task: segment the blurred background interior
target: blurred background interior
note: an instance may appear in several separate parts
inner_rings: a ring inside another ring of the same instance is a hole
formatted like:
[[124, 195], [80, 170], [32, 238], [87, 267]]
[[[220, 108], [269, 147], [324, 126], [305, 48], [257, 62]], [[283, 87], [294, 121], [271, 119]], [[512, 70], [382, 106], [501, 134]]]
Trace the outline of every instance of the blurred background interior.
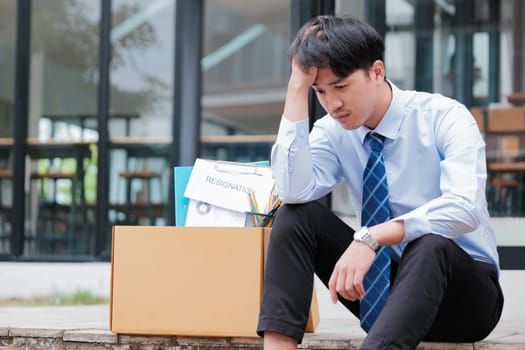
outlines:
[[[248, 0], [2, 0], [0, 10], [0, 260], [21, 261], [108, 261], [111, 254], [111, 227], [116, 224], [137, 225], [170, 225], [174, 223], [172, 167], [193, 164], [195, 157], [236, 161], [267, 160], [281, 117], [289, 71], [286, 53], [293, 34], [307, 19], [317, 14], [352, 14], [373, 24], [385, 36], [387, 77], [401, 88], [438, 92], [457, 99], [471, 109], [487, 142], [487, 197], [504, 268], [525, 267], [525, 240], [522, 235], [525, 211], [525, 90], [524, 51], [525, 3], [519, 0], [356, 0], [348, 1]], [[342, 186], [324, 200], [340, 215], [351, 221], [354, 214]], [[324, 114], [318, 105], [312, 104], [311, 121]]]

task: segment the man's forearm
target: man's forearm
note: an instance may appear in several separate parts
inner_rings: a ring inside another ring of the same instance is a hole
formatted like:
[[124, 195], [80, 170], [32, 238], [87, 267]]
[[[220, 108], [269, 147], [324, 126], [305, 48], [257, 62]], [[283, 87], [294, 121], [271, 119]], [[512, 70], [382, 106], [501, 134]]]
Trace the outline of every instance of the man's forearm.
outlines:
[[301, 67], [294, 58], [292, 61], [292, 70], [288, 85], [287, 92], [283, 114], [283, 117], [293, 122], [303, 120], [308, 118], [308, 96], [309, 90], [315, 80], [317, 73], [317, 68], [313, 67], [307, 68]]
[[283, 114], [283, 117], [293, 122], [303, 120], [308, 118], [308, 95], [309, 87], [302, 86], [299, 84], [297, 84], [293, 81], [289, 81]]
[[402, 242], [405, 234], [403, 221], [387, 221], [387, 222], [376, 225], [369, 228], [369, 231], [373, 238], [378, 242], [380, 246], [389, 245], [394, 245], [398, 244]]

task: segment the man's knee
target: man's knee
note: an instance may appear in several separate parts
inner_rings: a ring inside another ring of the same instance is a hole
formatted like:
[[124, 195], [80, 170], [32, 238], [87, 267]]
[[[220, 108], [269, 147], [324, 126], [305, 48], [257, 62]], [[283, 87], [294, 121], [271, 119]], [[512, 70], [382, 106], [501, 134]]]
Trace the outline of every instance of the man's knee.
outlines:
[[419, 251], [431, 254], [437, 252], [445, 252], [451, 250], [455, 244], [451, 239], [440, 235], [434, 234], [427, 234], [418, 238], [411, 242], [407, 245], [406, 249], [416, 249]]
[[315, 201], [311, 201], [309, 202], [293, 204], [285, 204], [281, 205], [277, 212], [279, 216], [283, 215], [286, 216], [300, 216], [304, 215], [309, 212], [314, 211], [314, 212], [318, 210], [323, 207], [317, 202]]
[[320, 204], [316, 202], [305, 202], [307, 203], [291, 204], [283, 204], [277, 211], [274, 221], [272, 231], [282, 231], [280, 230], [288, 231], [293, 230], [298, 224], [307, 222], [316, 211], [318, 212], [322, 208]]
[[326, 209], [316, 202], [309, 202], [298, 204], [284, 204], [278, 210], [272, 226], [272, 232], [270, 240], [271, 245], [279, 245], [293, 247], [296, 249], [301, 246], [306, 246], [311, 249], [315, 250], [317, 240], [316, 236], [321, 229], [320, 221], [325, 216], [322, 211]]
[[408, 244], [403, 253], [402, 260], [409, 261], [418, 265], [423, 269], [433, 266], [433, 270], [438, 267], [442, 270], [449, 270], [454, 264], [456, 255], [461, 248], [451, 239], [437, 234], [426, 234]]

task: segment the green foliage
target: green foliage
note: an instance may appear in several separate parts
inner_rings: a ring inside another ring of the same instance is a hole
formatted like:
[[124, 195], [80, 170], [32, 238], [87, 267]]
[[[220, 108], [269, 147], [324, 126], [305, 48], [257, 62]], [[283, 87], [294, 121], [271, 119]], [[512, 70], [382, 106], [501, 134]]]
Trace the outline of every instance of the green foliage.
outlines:
[[91, 154], [91, 158], [84, 163], [86, 171], [85, 174], [84, 186], [85, 192], [85, 199], [87, 204], [95, 204], [96, 200], [97, 182], [97, 168], [98, 152], [98, 148], [96, 144], [90, 145]]
[[90, 292], [86, 290], [79, 290], [71, 294], [60, 294], [58, 293], [47, 296], [28, 298], [9, 298], [0, 300], [0, 306], [40, 306], [63, 305], [83, 305], [104, 304], [108, 304], [109, 300], [106, 298], [94, 295]]

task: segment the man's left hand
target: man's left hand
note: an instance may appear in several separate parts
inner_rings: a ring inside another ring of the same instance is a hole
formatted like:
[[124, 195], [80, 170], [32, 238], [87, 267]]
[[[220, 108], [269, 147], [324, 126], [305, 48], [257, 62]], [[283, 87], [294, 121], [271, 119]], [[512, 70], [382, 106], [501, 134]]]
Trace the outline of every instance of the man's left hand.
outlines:
[[329, 280], [329, 290], [331, 299], [334, 304], [338, 301], [338, 294], [344, 298], [353, 301], [363, 298], [365, 292], [363, 283], [365, 274], [368, 272], [375, 258], [376, 253], [368, 246], [362, 242], [357, 241], [353, 241], [339, 259]]

